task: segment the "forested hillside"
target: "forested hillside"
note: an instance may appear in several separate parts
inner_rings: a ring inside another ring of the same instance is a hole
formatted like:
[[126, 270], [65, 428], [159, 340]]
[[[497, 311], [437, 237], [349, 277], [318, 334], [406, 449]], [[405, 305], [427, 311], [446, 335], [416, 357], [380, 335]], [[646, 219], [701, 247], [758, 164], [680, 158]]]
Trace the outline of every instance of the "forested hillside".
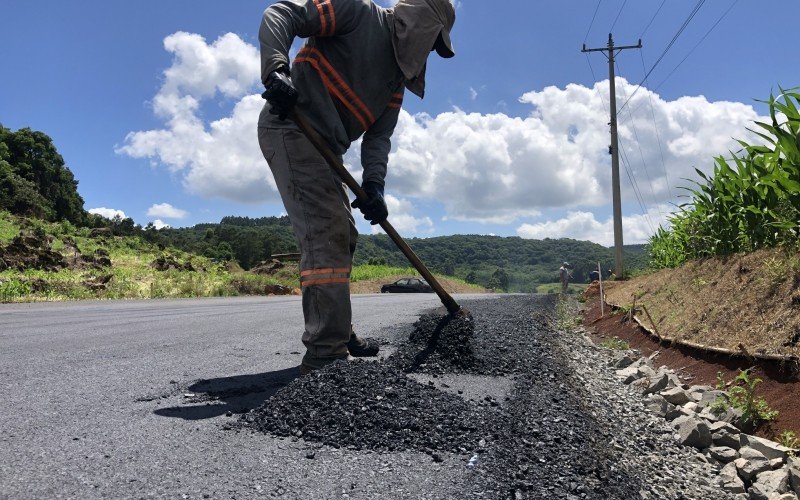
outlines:
[[[525, 240], [517, 237], [500, 237], [473, 235], [455, 235], [432, 238], [416, 238], [408, 240], [410, 244], [428, 266], [437, 272], [458, 277], [486, 287], [511, 291], [530, 292], [539, 284], [557, 282], [557, 272], [562, 262], [567, 261], [573, 266], [573, 273], [577, 282], [587, 282], [589, 272], [601, 262], [604, 270], [612, 267], [613, 253], [611, 249], [589, 242], [566, 239]], [[166, 229], [149, 235], [165, 245], [172, 245], [184, 250], [214, 258], [235, 258], [245, 269], [267, 258], [272, 254], [298, 251], [287, 217], [268, 217], [264, 218], [226, 217], [218, 224], [201, 224], [190, 228]], [[361, 235], [355, 258], [355, 264], [387, 264], [393, 266], [407, 266], [407, 261], [386, 235]], [[629, 271], [646, 268], [646, 249], [642, 246], [628, 246], [626, 250], [626, 265]]]

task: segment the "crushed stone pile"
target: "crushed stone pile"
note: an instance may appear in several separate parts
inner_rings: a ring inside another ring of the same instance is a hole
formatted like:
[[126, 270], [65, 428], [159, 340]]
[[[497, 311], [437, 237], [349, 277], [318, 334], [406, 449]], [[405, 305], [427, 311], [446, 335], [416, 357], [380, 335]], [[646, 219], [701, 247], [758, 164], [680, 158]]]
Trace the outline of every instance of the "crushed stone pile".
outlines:
[[437, 459], [436, 451], [464, 453], [478, 448], [482, 440], [485, 445], [487, 437], [478, 430], [487, 427], [487, 421], [499, 418], [489, 409], [469, 404], [460, 397], [438, 391], [433, 386], [421, 384], [407, 377], [397, 369], [375, 362], [337, 362], [308, 376], [297, 379], [281, 390], [262, 406], [244, 416], [246, 424], [259, 430], [280, 436], [300, 438], [338, 448], [381, 451], [402, 451], [411, 450], [425, 452]]

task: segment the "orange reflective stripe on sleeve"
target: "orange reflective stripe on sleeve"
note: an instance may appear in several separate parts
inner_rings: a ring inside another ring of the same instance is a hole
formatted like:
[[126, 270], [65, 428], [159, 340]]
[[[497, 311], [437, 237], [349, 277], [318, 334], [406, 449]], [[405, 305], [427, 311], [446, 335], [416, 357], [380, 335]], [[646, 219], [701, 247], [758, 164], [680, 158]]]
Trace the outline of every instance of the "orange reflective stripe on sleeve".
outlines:
[[320, 21], [320, 32], [318, 36], [332, 36], [335, 32], [335, 23], [336, 23], [334, 10], [332, 0], [313, 0], [314, 3], [319, 13]]
[[391, 109], [399, 109], [402, 107], [403, 99], [403, 93], [397, 93], [393, 94], [387, 107]]

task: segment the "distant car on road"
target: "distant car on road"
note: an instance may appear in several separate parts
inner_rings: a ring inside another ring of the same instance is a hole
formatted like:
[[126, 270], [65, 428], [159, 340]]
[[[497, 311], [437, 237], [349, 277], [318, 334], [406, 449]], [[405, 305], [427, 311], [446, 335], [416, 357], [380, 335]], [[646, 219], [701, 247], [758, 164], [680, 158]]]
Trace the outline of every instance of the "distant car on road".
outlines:
[[403, 278], [393, 283], [382, 285], [381, 289], [381, 293], [432, 293], [434, 290], [425, 280], [417, 278]]

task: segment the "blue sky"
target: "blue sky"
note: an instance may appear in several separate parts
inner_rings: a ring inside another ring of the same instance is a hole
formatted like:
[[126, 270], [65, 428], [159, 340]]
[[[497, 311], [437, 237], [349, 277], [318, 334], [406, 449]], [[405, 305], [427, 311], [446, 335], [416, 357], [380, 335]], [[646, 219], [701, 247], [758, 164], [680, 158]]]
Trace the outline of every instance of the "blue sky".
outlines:
[[[605, 45], [611, 25], [618, 44], [635, 43], [662, 0], [602, 0], [588, 38], [587, 32], [597, 0], [566, 2], [461, 0], [453, 36], [457, 57], [451, 60], [430, 59], [426, 100], [407, 95], [404, 108], [409, 114], [398, 128], [387, 187], [401, 232], [419, 236], [466, 233], [552, 237], [568, 236], [609, 243], [607, 104], [607, 64], [601, 54], [589, 55], [599, 85], [594, 82], [580, 44]], [[198, 72], [179, 55], [198, 47], [197, 34], [215, 59], [230, 56], [216, 40], [233, 33], [242, 59], [251, 56], [262, 11], [270, 2], [154, 1], [133, 2], [5, 0], [0, 21], [0, 59], [5, 67], [0, 85], [0, 124], [13, 129], [29, 127], [49, 133], [78, 179], [87, 208], [105, 207], [119, 210], [143, 224], [156, 218], [175, 226], [218, 220], [224, 215], [275, 216], [284, 210], [265, 178], [266, 167], [254, 158], [247, 139], [258, 79], [250, 63], [242, 62], [235, 75], [216, 75], [241, 82], [243, 88], [234, 93], [207, 92], [175, 79], [181, 97], [193, 96], [200, 104], [194, 116], [207, 133], [213, 121], [229, 118], [236, 123], [234, 107], [241, 104], [239, 137], [204, 136], [218, 164], [203, 165], [200, 158], [179, 166], [169, 161], [170, 151], [192, 145], [170, 128], [169, 117], [155, 113], [154, 102], [171, 80], [163, 72], [176, 67], [179, 79]], [[641, 193], [641, 206], [624, 173], [626, 241], [642, 241], [668, 210], [682, 176], [691, 175], [691, 166], [708, 167], [712, 156], [732, 147], [731, 136], [744, 137], [746, 124], [765, 110], [752, 99], [766, 97], [773, 88], [800, 84], [794, 59], [794, 15], [795, 1], [707, 1], [635, 98], [620, 119], [628, 163]], [[624, 52], [619, 59], [620, 74], [633, 85], [618, 84], [621, 95], [630, 92], [661, 53], [697, 1], [668, 0], [643, 37], [644, 50]], [[671, 77], [654, 89], [731, 5], [731, 12]], [[128, 134], [149, 131], [171, 134], [168, 142], [136, 144]], [[188, 35], [176, 38], [172, 54], [165, 49], [164, 39], [180, 32]], [[218, 189], [222, 174], [234, 187]], [[237, 161], [242, 163], [236, 173], [224, 170]]]

